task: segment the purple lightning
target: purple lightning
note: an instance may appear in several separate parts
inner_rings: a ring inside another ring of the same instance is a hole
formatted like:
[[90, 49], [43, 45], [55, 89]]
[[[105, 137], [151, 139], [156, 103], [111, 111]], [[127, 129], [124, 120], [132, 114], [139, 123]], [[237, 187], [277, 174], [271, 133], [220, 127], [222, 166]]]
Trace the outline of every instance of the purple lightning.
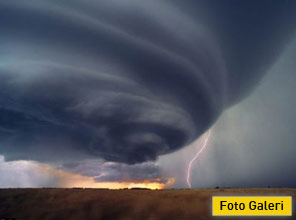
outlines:
[[208, 139], [209, 141], [210, 133], [211, 132], [209, 132], [206, 137], [206, 138], [202, 147], [196, 154], [192, 160], [190, 162], [188, 166], [187, 173], [187, 183], [189, 187], [190, 189], [191, 187], [190, 179], [191, 169], [193, 162], [197, 159], [200, 154], [204, 149], [207, 145]]

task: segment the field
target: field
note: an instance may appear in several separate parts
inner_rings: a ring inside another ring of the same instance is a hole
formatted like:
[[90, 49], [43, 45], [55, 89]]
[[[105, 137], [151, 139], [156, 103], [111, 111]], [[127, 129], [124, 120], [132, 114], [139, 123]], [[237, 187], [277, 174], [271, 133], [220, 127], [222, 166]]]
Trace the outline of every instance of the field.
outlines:
[[[73, 220], [90, 219], [126, 220], [131, 219], [163, 219], [167, 220], [176, 219], [219, 219], [218, 217], [211, 217], [211, 195], [283, 195], [296, 196], [296, 189], [212, 189], [190, 190], [157, 190], [153, 191], [147, 190], [114, 190], [92, 189], [0, 189], [0, 219], [5, 217], [15, 218], [19, 220], [52, 219], [58, 220], [69, 219]], [[284, 217], [284, 219], [291, 219], [294, 217]], [[295, 205], [292, 210], [295, 214]], [[244, 216], [244, 220], [249, 219]], [[227, 219], [225, 217], [220, 219]]]

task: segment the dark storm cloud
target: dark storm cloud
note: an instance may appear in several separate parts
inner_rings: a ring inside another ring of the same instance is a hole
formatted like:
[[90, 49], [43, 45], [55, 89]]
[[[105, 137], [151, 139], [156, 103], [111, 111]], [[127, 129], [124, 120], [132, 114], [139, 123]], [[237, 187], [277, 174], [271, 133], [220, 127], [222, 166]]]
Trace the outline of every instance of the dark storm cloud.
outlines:
[[122, 182], [120, 181], [129, 182], [140, 182], [147, 181], [165, 183], [168, 181], [168, 178], [163, 177], [161, 170], [158, 165], [152, 162], [147, 162], [139, 164], [131, 165], [124, 164], [120, 163], [110, 162], [105, 162], [101, 160], [85, 160], [85, 161], [73, 163], [64, 163], [56, 167], [59, 169], [69, 171], [69, 172], [79, 174], [84, 176], [93, 177], [95, 182]]
[[122, 180], [129, 181], [143, 181], [145, 180], [156, 181], [154, 180], [166, 182], [166, 180], [161, 178], [160, 170], [159, 170], [158, 166], [153, 163], [145, 163], [134, 165], [128, 165], [116, 163], [109, 163], [104, 166], [104, 170], [106, 171], [106, 175], [104, 175], [104, 171], [101, 176], [96, 177], [95, 180], [99, 182], [122, 181]]
[[192, 142], [213, 124], [224, 108], [235, 102], [253, 86], [279, 53], [280, 49], [294, 30], [295, 24], [293, 17], [295, 4], [292, 0], [273, 3], [264, 0], [258, 5], [254, 2], [243, 1], [243, 7], [235, 1], [222, 5], [217, 1], [169, 1], [103, 0], [95, 2], [91, 1], [31, 1], [9, 1], [0, 3], [0, 140], [1, 144], [0, 151], [7, 160], [22, 159], [70, 162], [76, 159], [101, 158], [110, 161], [122, 162], [131, 164], [155, 159], [160, 155], [174, 151]]

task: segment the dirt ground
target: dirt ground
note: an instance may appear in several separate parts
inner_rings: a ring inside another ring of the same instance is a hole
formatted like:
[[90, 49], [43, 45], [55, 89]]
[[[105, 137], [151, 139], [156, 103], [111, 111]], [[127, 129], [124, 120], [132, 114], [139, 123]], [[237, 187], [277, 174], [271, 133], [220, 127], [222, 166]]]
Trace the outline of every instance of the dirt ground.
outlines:
[[[244, 195], [252, 196], [253, 195], [271, 195], [296, 196], [296, 189], [269, 189], [223, 189], [175, 190], [114, 190], [92, 189], [0, 189], [0, 218], [15, 218], [19, 220], [35, 220], [45, 219], [58, 220], [69, 219], [73, 220], [96, 219], [120, 220], [137, 219], [147, 219], [151, 220], [162, 219], [167, 220], [178, 219], [227, 219], [226, 217], [212, 217], [211, 208], [212, 196], [219, 195], [231, 196]], [[293, 203], [293, 215], [295, 212], [295, 217], [283, 217], [278, 219], [296, 219], [295, 205]], [[270, 219], [267, 217], [262, 217], [258, 219]], [[251, 219], [248, 217], [242, 217], [241, 219]], [[231, 217], [230, 219], [238, 219], [238, 217]]]

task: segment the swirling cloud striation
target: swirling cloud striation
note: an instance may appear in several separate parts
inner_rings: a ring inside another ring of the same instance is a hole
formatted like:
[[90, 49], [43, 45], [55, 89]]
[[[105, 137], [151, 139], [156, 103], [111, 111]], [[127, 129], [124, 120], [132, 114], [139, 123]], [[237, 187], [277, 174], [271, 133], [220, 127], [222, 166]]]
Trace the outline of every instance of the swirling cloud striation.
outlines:
[[105, 160], [130, 164], [156, 160], [158, 156], [175, 151], [189, 144], [195, 140], [210, 127], [225, 108], [238, 101], [258, 82], [265, 69], [269, 67], [293, 33], [295, 26], [295, 1], [281, 1], [277, 3], [265, 0], [259, 2], [226, 0], [223, 4], [219, 1], [165, 1], [116, 0], [83, 1], [50, 0], [40, 1], [34, 0], [20, 1], [0, 1], [0, 154], [5, 155], [6, 160], [27, 159], [48, 162], [60, 161], [69, 162], [76, 160], [101, 158]]

